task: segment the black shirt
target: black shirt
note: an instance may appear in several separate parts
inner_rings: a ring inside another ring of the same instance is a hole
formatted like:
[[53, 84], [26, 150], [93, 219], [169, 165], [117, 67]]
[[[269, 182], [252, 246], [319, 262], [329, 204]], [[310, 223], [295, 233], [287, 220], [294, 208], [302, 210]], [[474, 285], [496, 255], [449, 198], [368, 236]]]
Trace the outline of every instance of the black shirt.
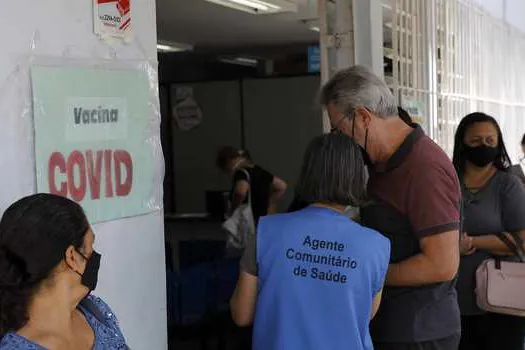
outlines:
[[[234, 173], [233, 182], [233, 189], [238, 182], [244, 180], [249, 182], [250, 186], [252, 205], [252, 209], [255, 221], [257, 223], [259, 218], [268, 214], [269, 198], [271, 194], [271, 187], [275, 176], [259, 166], [255, 165], [256, 166], [243, 168], [250, 174], [250, 179], [248, 179], [245, 172], [238, 170]], [[245, 201], [248, 202], [248, 195]]]

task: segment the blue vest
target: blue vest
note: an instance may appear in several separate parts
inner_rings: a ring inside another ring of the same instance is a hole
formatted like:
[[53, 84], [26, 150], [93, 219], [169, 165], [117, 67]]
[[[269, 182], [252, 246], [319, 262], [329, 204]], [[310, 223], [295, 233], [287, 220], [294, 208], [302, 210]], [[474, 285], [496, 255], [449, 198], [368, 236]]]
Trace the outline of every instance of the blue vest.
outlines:
[[310, 207], [301, 211], [288, 214], [270, 216], [260, 219], [257, 236], [257, 257], [259, 289], [254, 324], [253, 350], [350, 350], [373, 349], [369, 328], [373, 299], [382, 287], [390, 255], [390, 244], [387, 238], [372, 230], [363, 227], [334, 210], [318, 207]]

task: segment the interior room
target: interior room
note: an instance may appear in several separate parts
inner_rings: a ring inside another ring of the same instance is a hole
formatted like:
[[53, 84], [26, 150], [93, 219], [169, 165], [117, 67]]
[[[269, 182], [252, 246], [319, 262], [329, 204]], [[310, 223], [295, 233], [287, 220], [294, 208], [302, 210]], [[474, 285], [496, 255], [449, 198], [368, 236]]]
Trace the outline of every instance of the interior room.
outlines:
[[[235, 286], [238, 270], [238, 260], [224, 258], [226, 234], [221, 228], [232, 184], [231, 176], [220, 171], [216, 165], [217, 152], [223, 145], [249, 151], [255, 163], [288, 183], [288, 190], [279, 203], [279, 211], [285, 211], [293, 198], [293, 190], [306, 146], [311, 139], [323, 132], [322, 115], [317, 96], [321, 82], [319, 71], [319, 25], [316, 0], [288, 1], [157, 0], [158, 47], [160, 94], [162, 117], [162, 141], [166, 164], [164, 195], [167, 269], [168, 273], [168, 311], [170, 344], [178, 349], [182, 346], [217, 346], [232, 347], [236, 327], [223, 327], [229, 324], [228, 301]], [[389, 44], [389, 27], [385, 27], [386, 48]], [[392, 61], [385, 57], [386, 74]], [[327, 10], [332, 14], [335, 4], [330, 3]], [[388, 6], [384, 7], [384, 16], [388, 16]]]

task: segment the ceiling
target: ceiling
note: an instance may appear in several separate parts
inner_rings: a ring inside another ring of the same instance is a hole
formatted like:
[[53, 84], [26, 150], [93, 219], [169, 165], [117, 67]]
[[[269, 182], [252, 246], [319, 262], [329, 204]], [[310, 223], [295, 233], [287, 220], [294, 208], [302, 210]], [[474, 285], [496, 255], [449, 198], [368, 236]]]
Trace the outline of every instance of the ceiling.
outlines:
[[318, 34], [309, 28], [316, 24], [317, 11], [316, 6], [317, 0], [299, 0], [299, 13], [283, 13], [271, 15], [255, 15], [221, 6], [201, 0], [156, 0], [157, 8], [157, 25], [159, 41], [165, 41], [192, 45], [197, 48], [223, 48], [269, 46], [275, 46], [318, 42]]

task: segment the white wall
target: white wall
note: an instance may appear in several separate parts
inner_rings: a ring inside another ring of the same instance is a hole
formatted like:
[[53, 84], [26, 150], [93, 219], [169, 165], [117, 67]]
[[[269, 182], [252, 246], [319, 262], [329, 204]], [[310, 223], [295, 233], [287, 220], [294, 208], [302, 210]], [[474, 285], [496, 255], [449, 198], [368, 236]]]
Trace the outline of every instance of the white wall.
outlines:
[[[0, 213], [8, 204], [22, 196], [34, 192], [33, 156], [30, 139], [32, 133], [30, 119], [20, 117], [21, 104], [30, 91], [26, 83], [20, 91], [13, 82], [18, 64], [33, 52], [43, 55], [59, 57], [64, 56], [79, 58], [112, 58], [112, 49], [97, 39], [92, 32], [92, 0], [17, 0], [2, 2], [0, 13], [0, 127]], [[103, 254], [99, 288], [96, 292], [110, 303], [119, 318], [124, 332], [132, 349], [154, 350], [167, 348], [165, 292], [163, 215], [159, 212], [150, 215], [103, 224], [96, 227], [97, 247]], [[116, 57], [122, 59], [148, 59], [156, 61], [155, 0], [133, 0], [133, 23], [136, 40], [130, 45], [114, 44]]]

